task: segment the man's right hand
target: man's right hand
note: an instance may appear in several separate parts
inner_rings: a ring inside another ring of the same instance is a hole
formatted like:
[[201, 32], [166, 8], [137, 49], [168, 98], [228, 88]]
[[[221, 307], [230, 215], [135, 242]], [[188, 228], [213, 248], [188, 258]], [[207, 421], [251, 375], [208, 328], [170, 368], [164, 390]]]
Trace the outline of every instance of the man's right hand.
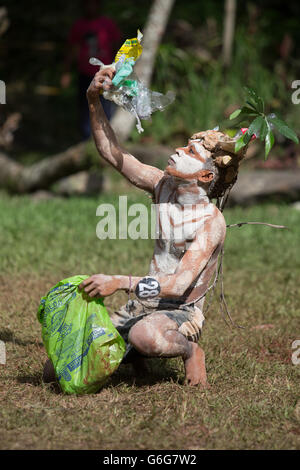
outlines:
[[96, 73], [87, 91], [87, 96], [90, 97], [98, 97], [100, 92], [103, 90], [105, 91], [109, 90], [113, 87], [112, 82], [112, 80], [115, 74], [116, 73], [114, 68], [112, 67], [108, 67], [100, 70]]

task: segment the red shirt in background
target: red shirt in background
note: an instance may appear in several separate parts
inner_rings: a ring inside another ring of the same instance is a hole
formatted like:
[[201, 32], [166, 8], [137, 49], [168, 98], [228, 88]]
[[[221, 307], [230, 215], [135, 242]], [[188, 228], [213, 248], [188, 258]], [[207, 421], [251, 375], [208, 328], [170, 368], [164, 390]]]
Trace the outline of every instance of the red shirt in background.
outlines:
[[94, 76], [95, 72], [95, 66], [89, 64], [89, 60], [91, 57], [95, 57], [99, 59], [106, 65], [112, 63], [116, 52], [115, 47], [120, 42], [121, 36], [120, 31], [114, 21], [106, 17], [102, 16], [91, 20], [86, 18], [81, 18], [75, 22], [71, 29], [69, 37], [69, 43], [78, 47], [79, 48], [78, 61], [78, 69], [80, 73], [90, 76]]

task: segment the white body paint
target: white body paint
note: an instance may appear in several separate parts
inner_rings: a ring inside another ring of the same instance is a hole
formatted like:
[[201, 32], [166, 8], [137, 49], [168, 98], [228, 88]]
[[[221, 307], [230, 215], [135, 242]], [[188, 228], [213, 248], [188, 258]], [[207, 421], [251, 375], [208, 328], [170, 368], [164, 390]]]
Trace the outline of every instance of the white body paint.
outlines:
[[[149, 275], [153, 276], [165, 274], [174, 274], [185, 252], [189, 249], [192, 242], [196, 237], [204, 251], [209, 242], [217, 246], [223, 235], [222, 230], [223, 229], [215, 219], [217, 209], [207, 198], [202, 196], [203, 188], [199, 187], [198, 193], [190, 193], [186, 187], [187, 192], [178, 197], [178, 187], [183, 188], [181, 184], [175, 181], [173, 177], [166, 177], [159, 184], [155, 194], [157, 207], [159, 211], [158, 220], [158, 230], [159, 236], [156, 240], [153, 257], [150, 266]], [[181, 275], [177, 277], [177, 286], [181, 283], [191, 286], [192, 290], [187, 297], [182, 296], [182, 302], [186, 303], [198, 298], [199, 294], [199, 287], [208, 287], [209, 281], [215, 271], [217, 260], [221, 247], [215, 251], [198, 277], [193, 282], [193, 276], [188, 267]], [[208, 220], [212, 225], [212, 230], [208, 234], [204, 229], [204, 225]], [[201, 308], [205, 299], [202, 299], [197, 305]], [[189, 201], [185, 205], [184, 201]]]

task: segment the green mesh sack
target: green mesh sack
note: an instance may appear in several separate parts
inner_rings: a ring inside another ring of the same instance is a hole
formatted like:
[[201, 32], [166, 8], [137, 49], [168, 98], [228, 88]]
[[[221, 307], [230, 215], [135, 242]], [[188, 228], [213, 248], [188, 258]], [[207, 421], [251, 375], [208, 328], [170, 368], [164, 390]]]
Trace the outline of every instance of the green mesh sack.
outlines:
[[108, 378], [118, 367], [124, 355], [126, 347], [123, 339], [112, 324], [102, 299], [91, 299], [82, 291], [78, 287], [81, 282], [89, 276], [78, 275], [61, 281], [52, 288], [45, 297], [41, 299], [37, 317], [42, 326], [42, 337], [48, 355], [52, 362], [58, 380], [63, 391], [70, 394], [74, 393], [78, 394], [95, 393], [100, 389]]

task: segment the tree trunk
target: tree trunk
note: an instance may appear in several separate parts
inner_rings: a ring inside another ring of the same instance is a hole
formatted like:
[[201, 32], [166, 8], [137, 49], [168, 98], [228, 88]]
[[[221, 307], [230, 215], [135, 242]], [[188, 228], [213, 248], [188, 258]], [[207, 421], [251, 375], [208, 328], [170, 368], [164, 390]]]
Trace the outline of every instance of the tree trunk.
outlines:
[[[148, 87], [150, 86], [154, 63], [157, 50], [165, 30], [170, 13], [175, 0], [154, 0], [143, 32], [143, 52], [135, 67], [134, 71], [142, 82]], [[130, 135], [135, 123], [135, 116], [119, 107], [112, 119], [111, 124], [116, 134], [120, 141], [126, 141]]]
[[231, 190], [228, 202], [231, 205], [249, 206], [253, 204], [258, 204], [264, 201], [285, 201], [289, 202], [294, 201], [299, 201], [300, 197], [300, 169], [294, 168], [295, 169], [283, 170], [261, 170], [263, 169], [240, 172], [237, 182]]
[[8, 190], [12, 192], [21, 193], [31, 192], [40, 189], [46, 189], [59, 179], [82, 170], [89, 168], [91, 163], [86, 150], [86, 143], [84, 142], [68, 148], [65, 152], [46, 158], [39, 162], [28, 167], [26, 167], [8, 157], [4, 154], [0, 152], [0, 187]]
[[225, 14], [224, 19], [223, 42], [223, 49], [222, 56], [223, 63], [225, 67], [229, 67], [231, 63], [232, 57], [232, 52], [234, 35], [235, 25], [236, 1], [237, 0], [225, 0]]

